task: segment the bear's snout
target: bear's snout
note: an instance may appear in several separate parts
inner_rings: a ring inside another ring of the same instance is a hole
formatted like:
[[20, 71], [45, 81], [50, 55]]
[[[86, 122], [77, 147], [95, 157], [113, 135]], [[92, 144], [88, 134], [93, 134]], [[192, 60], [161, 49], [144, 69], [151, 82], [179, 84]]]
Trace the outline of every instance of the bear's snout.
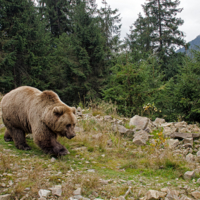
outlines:
[[67, 136], [68, 139], [71, 139], [77, 135], [75, 134]]

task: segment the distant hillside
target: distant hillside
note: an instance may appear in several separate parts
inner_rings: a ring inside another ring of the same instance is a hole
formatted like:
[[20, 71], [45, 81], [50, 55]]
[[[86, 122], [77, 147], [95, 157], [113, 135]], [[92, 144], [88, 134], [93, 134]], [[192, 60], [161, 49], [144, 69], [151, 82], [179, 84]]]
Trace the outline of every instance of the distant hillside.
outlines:
[[[190, 46], [189, 45], [189, 49], [187, 53], [188, 54], [190, 54], [190, 50], [200, 50], [199, 47], [200, 49], [200, 35], [198, 35], [195, 39], [189, 42]], [[178, 52], [176, 53], [183, 52], [184, 53], [185, 52], [185, 48], [183, 48], [185, 47], [181, 48], [175, 52]]]

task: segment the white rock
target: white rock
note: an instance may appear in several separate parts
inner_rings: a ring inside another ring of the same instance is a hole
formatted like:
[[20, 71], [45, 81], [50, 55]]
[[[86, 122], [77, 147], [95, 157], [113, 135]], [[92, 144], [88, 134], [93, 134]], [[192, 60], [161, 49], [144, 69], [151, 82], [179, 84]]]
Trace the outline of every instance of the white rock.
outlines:
[[98, 133], [98, 134], [92, 136], [93, 139], [95, 139], [99, 140], [103, 135], [102, 133]]
[[160, 118], [156, 118], [154, 122], [154, 123], [159, 125], [165, 123], [165, 119]]
[[200, 183], [200, 178], [198, 178], [197, 181], [197, 183]]
[[184, 145], [185, 144], [189, 144], [193, 145], [193, 138], [186, 138], [184, 139], [183, 140]]
[[40, 197], [48, 197], [51, 193], [51, 191], [50, 190], [40, 189], [38, 193]]
[[87, 172], [94, 173], [95, 173], [95, 170], [93, 169], [88, 169]]
[[178, 139], [168, 139], [167, 142], [169, 146], [170, 149], [172, 149], [176, 147], [177, 145], [178, 147], [179, 141]]
[[186, 161], [190, 163], [195, 161], [195, 159], [193, 154], [189, 153], [186, 157]]
[[184, 195], [181, 195], [181, 196], [180, 200], [192, 200], [192, 199]]
[[51, 162], [55, 162], [56, 160], [53, 156], [51, 159]]
[[186, 173], [185, 171], [184, 178], [186, 180], [190, 180], [195, 176], [195, 172], [193, 171], [187, 171]]
[[145, 198], [146, 200], [150, 200], [164, 198], [166, 195], [166, 193], [157, 191], [155, 190], [149, 190], [145, 196]]
[[0, 200], [10, 200], [11, 196], [11, 194], [7, 194], [3, 195], [0, 195]]
[[200, 198], [200, 191], [195, 191], [190, 194], [194, 197], [194, 198], [199, 200]]
[[77, 195], [73, 196], [74, 200], [80, 200], [78, 199], [82, 200], [84, 198], [80, 195]]
[[134, 117], [130, 119], [130, 121], [129, 125], [132, 126], [136, 126], [134, 127], [138, 130], [144, 130], [147, 126], [149, 122], [149, 119], [147, 117], [143, 117], [136, 115]]
[[53, 195], [60, 196], [62, 195], [62, 186], [61, 185], [57, 185], [52, 188], [49, 189], [51, 190]]
[[145, 145], [148, 140], [150, 136], [146, 131], [142, 130], [139, 131], [134, 134], [134, 136], [133, 143], [137, 145]]
[[76, 195], [81, 195], [81, 188], [77, 188], [73, 193], [74, 197]]

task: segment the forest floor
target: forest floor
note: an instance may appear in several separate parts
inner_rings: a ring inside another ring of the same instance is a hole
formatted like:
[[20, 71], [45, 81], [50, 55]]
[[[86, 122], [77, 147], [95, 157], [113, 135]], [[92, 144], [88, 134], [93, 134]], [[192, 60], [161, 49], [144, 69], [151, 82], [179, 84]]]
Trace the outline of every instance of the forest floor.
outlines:
[[[39, 199], [39, 189], [48, 189], [60, 184], [63, 193], [59, 195], [50, 194], [46, 199], [68, 199], [74, 196], [74, 191], [80, 188], [82, 197], [93, 199], [97, 198], [104, 199], [116, 199], [121, 196], [127, 199], [142, 199], [149, 190], [165, 191], [165, 188], [179, 191], [180, 194], [186, 195], [192, 199], [191, 192], [199, 189], [200, 183], [196, 180], [200, 177], [198, 175], [191, 181], [184, 180], [183, 176], [186, 171], [194, 170], [196, 166], [189, 164], [184, 160], [175, 158], [170, 150], [166, 147], [155, 146], [150, 144], [143, 146], [137, 146], [132, 143], [132, 138], [128, 138], [114, 132], [112, 128], [112, 124], [108, 121], [99, 121], [94, 119], [94, 115], [106, 115], [103, 111], [98, 109], [92, 110], [86, 109], [83, 113], [89, 117], [79, 119], [77, 125], [81, 131], [77, 133], [76, 137], [70, 140], [66, 138], [58, 138], [59, 142], [69, 150], [70, 154], [60, 158], [54, 158], [43, 153], [34, 143], [32, 139], [27, 137], [27, 143], [31, 146], [32, 150], [26, 151], [19, 150], [15, 147], [13, 142], [5, 142], [3, 138], [5, 129], [0, 118], [0, 195], [10, 194], [12, 199]], [[121, 119], [116, 115], [111, 117]], [[162, 157], [159, 156], [162, 151]]]

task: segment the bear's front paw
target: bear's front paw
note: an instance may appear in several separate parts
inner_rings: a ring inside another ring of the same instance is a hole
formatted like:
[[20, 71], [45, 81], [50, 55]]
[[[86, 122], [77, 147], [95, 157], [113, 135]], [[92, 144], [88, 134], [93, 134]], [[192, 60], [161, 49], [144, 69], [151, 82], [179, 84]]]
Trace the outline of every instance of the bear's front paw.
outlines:
[[10, 137], [4, 137], [4, 140], [7, 142], [13, 141], [14, 140]]
[[54, 147], [54, 149], [53, 150], [56, 156], [63, 156], [69, 154], [69, 151], [64, 147], [60, 148]]
[[22, 144], [18, 145], [16, 147], [21, 150], [31, 150], [31, 147], [26, 144], [22, 145]]

